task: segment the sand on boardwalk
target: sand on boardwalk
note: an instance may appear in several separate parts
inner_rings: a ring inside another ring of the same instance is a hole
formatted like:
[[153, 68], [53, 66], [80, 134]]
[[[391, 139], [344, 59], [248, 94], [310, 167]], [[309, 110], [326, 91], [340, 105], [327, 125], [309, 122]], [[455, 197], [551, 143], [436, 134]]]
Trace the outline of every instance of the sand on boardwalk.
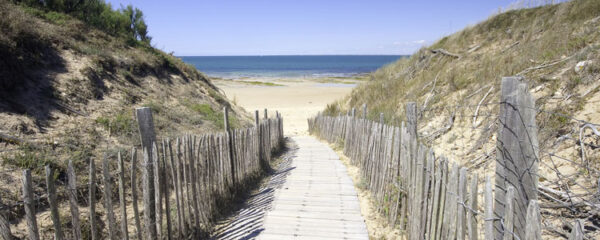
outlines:
[[[263, 78], [259, 79], [227, 80], [217, 79], [212, 81], [223, 90], [229, 99], [236, 102], [240, 106], [245, 108], [249, 113], [259, 109], [261, 118], [265, 108], [269, 110], [269, 116], [277, 110], [281, 113], [284, 120], [284, 130], [286, 135], [306, 135], [308, 127], [307, 119], [315, 115], [326, 107], [326, 105], [349, 94], [356, 84], [358, 80], [348, 79], [336, 79], [332, 82], [327, 79], [321, 78], [287, 79], [267, 79]], [[277, 86], [267, 86], [263, 83], [266, 83]]]

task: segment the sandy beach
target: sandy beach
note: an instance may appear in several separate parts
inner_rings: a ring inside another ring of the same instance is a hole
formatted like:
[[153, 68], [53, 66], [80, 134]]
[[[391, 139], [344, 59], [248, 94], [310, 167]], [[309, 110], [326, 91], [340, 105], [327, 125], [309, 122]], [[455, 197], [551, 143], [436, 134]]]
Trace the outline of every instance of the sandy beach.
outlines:
[[359, 78], [291, 78], [287, 79], [275, 78], [247, 78], [234, 80], [228, 79], [216, 79], [212, 81], [226, 93], [227, 97], [250, 112], [267, 108], [272, 113], [279, 111], [282, 115], [284, 119], [284, 130], [286, 135], [306, 135], [308, 126], [307, 123], [307, 118], [313, 116], [324, 109], [326, 105], [349, 94], [356, 85], [362, 80]]

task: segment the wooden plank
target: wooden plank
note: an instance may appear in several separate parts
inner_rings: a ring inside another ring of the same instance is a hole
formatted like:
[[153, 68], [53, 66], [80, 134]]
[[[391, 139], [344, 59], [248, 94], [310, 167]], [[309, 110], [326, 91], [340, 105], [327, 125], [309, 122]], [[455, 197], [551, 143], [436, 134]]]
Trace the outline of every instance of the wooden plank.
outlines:
[[106, 212], [106, 216], [108, 225], [108, 238], [112, 240], [116, 240], [117, 238], [116, 222], [113, 209], [112, 200], [112, 178], [110, 173], [108, 157], [105, 155], [103, 162], [103, 181], [104, 189], [103, 193], [104, 203], [104, 207]]
[[64, 239], [60, 219], [60, 215], [58, 209], [58, 203], [56, 197], [56, 191], [54, 177], [54, 172], [50, 165], [45, 165], [46, 181], [47, 191], [48, 197], [48, 201], [50, 206], [51, 216], [54, 228], [54, 240], [60, 240]]
[[531, 200], [528, 205], [526, 219], [526, 227], [525, 225], [526, 233], [524, 239], [531, 240], [542, 240], [541, 233], [542, 228], [541, 223], [541, 218], [539, 206], [536, 200]]
[[184, 159], [183, 159], [181, 151], [181, 139], [177, 137], [176, 142], [176, 146], [177, 166], [178, 184], [180, 189], [179, 192], [181, 204], [181, 212], [182, 224], [183, 224], [181, 232], [182, 236], [186, 235], [188, 231], [188, 227], [186, 215], [186, 207], [187, 203], [186, 199], [187, 195], [185, 177]]
[[154, 176], [155, 203], [156, 222], [157, 236], [158, 239], [162, 239], [163, 234], [162, 233], [163, 213], [162, 204], [163, 194], [161, 170], [160, 164], [161, 160], [160, 154], [157, 145], [155, 141], [152, 144], [153, 153], [152, 157]]
[[[10, 225], [4, 212], [1, 212], [0, 215], [0, 237], [5, 240], [12, 240], [17, 238], [13, 235], [12, 234], [10, 227]], [[0, 199], [0, 205], [4, 206], [3, 205], [1, 198]]]
[[36, 213], [34, 202], [34, 194], [32, 189], [32, 185], [31, 170], [27, 169], [23, 171], [23, 202], [25, 210], [27, 224], [28, 230], [28, 235], [31, 240], [39, 240], [39, 233], [37, 224]]
[[131, 163], [131, 184], [132, 198], [132, 202], [136, 231], [136, 235], [138, 240], [143, 240], [143, 232], [139, 215], [138, 198], [137, 177], [137, 161], [138, 161], [136, 148], [132, 148]]
[[574, 224], [568, 239], [571, 240], [582, 240], [585, 238], [584, 233], [584, 227], [583, 220], [579, 219], [578, 219], [576, 220], [575, 220]]
[[92, 159], [90, 159], [89, 174], [89, 202], [90, 228], [91, 236], [92, 240], [96, 240], [101, 238], [98, 234], [98, 231], [96, 223], [96, 211], [95, 207], [96, 201], [96, 176], [95, 161]]
[[458, 217], [457, 213], [458, 207], [458, 189], [459, 167], [453, 162], [451, 172], [448, 181], [447, 198], [447, 205], [446, 207], [448, 211], [446, 213], [447, 215], [443, 218], [447, 219], [445, 226], [447, 227], [446, 235], [445, 239], [456, 239], [456, 234]]
[[234, 140], [233, 135], [230, 128], [229, 121], [228, 112], [228, 108], [224, 106], [223, 110], [224, 116], [225, 129], [224, 129], [227, 135], [228, 153], [228, 157], [230, 162], [231, 172], [231, 181], [233, 186], [235, 186], [236, 180], [236, 172], [233, 145], [232, 145]]
[[494, 238], [494, 213], [493, 202], [494, 202], [492, 189], [492, 185], [490, 176], [486, 176], [485, 188], [484, 192], [485, 210], [484, 225], [484, 229], [485, 239], [488, 240], [493, 240]]
[[154, 177], [153, 162], [152, 158], [149, 154], [147, 148], [143, 148], [143, 160], [144, 158], [143, 167], [142, 181], [143, 183], [143, 194], [144, 216], [145, 238], [151, 240], [157, 240], [156, 221], [156, 217], [154, 195]]
[[469, 204], [471, 209], [468, 212], [467, 219], [469, 240], [475, 240], [479, 239], [478, 236], [477, 211], [478, 207], [478, 174], [475, 172], [471, 179], [470, 188]]
[[[503, 218], [505, 210], [505, 192], [508, 186], [513, 186], [515, 190], [515, 212], [514, 224], [516, 235], [525, 236], [525, 226], [526, 210], [531, 200], [537, 200], [537, 186], [538, 152], [539, 144], [537, 138], [536, 112], [533, 98], [529, 92], [527, 84], [523, 82], [521, 77], [503, 77], [502, 81], [501, 100], [499, 116], [499, 127], [497, 143], [496, 185], [494, 213], [496, 218]], [[502, 222], [497, 221], [495, 225], [495, 239], [502, 239]]]
[[192, 232], [197, 232], [200, 228], [200, 222], [199, 218], [200, 214], [198, 203], [198, 195], [196, 177], [197, 173], [195, 167], [195, 157], [193, 153], [192, 144], [192, 139], [188, 137], [187, 142], [187, 148], [189, 161], [190, 171], [190, 179], [192, 191], [192, 202], [194, 213], [194, 219], [195, 231]]
[[67, 193], [69, 198], [70, 210], [72, 218], [71, 222], [73, 227], [72, 231], [73, 233], [73, 238], [76, 240], [82, 239], [80, 222], [79, 215], [79, 210], [77, 198], [77, 183], [76, 176], [73, 165], [72, 160], [69, 159], [67, 169], [68, 182]]
[[503, 227], [504, 232], [503, 239], [506, 240], [513, 240], [514, 238], [514, 230], [513, 226], [514, 222], [514, 208], [515, 192], [515, 188], [511, 186], [508, 186], [506, 193], [506, 197], [505, 206], [506, 206], [504, 216], [504, 229]]
[[172, 182], [175, 192], [176, 201], [177, 217], [177, 233], [176, 238], [183, 238], [183, 221], [182, 210], [181, 208], [183, 204], [181, 202], [181, 186], [179, 175], [180, 175], [179, 164], [177, 160], [173, 155], [171, 140], [167, 139], [168, 150], [170, 159]]
[[162, 140], [162, 148], [163, 156], [162, 154], [161, 173], [162, 179], [161, 185], [163, 189], [163, 194], [165, 202], [165, 211], [167, 230], [166, 236], [168, 240], [171, 240], [172, 236], [172, 230], [171, 219], [169, 199], [170, 198], [168, 182], [169, 184], [169, 181], [167, 171], [167, 166], [166, 162], [167, 154], [166, 140]]
[[460, 240], [465, 239], [466, 233], [466, 215], [467, 183], [467, 169], [463, 167], [460, 169], [458, 185], [458, 197], [457, 202], [458, 200], [457, 209], [457, 230], [456, 239]]
[[119, 200], [121, 211], [121, 239], [127, 240], [129, 239], [127, 219], [126, 197], [125, 182], [125, 171], [124, 162], [121, 156], [121, 152], [119, 151], [117, 156], [118, 158], [118, 162], [119, 180], [118, 185], [119, 183]]
[[443, 239], [444, 236], [443, 231], [443, 224], [446, 220], [446, 218], [444, 214], [447, 207], [446, 204], [447, 193], [448, 179], [448, 162], [446, 158], [442, 157], [443, 158], [442, 163], [442, 174], [440, 186], [440, 196], [439, 201], [440, 206], [438, 212], [438, 220], [437, 224], [436, 237], [435, 239]]
[[443, 167], [443, 162], [439, 161], [438, 165], [435, 169], [435, 174], [432, 180], [434, 182], [434, 186], [432, 192], [432, 199], [430, 211], [429, 216], [429, 222], [428, 235], [427, 239], [433, 240], [436, 239], [437, 233], [437, 228], [438, 218], [442, 217], [439, 215], [440, 197], [441, 180], [442, 174], [441, 170]]
[[154, 158], [153, 146], [156, 139], [151, 108], [145, 107], [142, 108], [137, 108], [136, 113], [142, 145], [144, 157], [143, 186], [144, 210], [144, 218], [146, 239], [157, 239], [156, 218], [155, 182], [154, 165]]

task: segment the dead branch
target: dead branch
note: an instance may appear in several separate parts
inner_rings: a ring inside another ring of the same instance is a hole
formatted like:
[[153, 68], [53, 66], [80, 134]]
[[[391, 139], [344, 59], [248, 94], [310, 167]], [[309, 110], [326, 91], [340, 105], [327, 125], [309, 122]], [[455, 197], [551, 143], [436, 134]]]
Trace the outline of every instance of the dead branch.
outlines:
[[594, 134], [600, 137], [600, 133], [593, 124], [587, 123], [580, 128], [579, 140], [580, 142], [581, 154], [583, 163], [588, 169], [589, 172], [589, 164], [586, 159], [585, 146], [584, 147], [583, 135], [586, 128], [587, 128], [591, 129]]
[[477, 122], [478, 112], [480, 108], [481, 105], [487, 97], [492, 91], [494, 87], [495, 86], [491, 86], [487, 93], [484, 96], [480, 101], [478, 105], [477, 106], [476, 110], [473, 117], [473, 122], [472, 124], [474, 128], [478, 126], [482, 122]]
[[8, 135], [1, 133], [0, 134], [0, 140], [5, 142], [19, 145], [23, 143], [25, 141], [19, 138]]
[[454, 122], [456, 113], [456, 109], [449, 117], [448, 121], [445, 126], [441, 129], [435, 131], [427, 136], [427, 139], [428, 137], [430, 141], [434, 141], [435, 140], [452, 129]]
[[456, 58], [461, 58], [461, 56], [457, 54], [451, 53], [447, 51], [444, 49], [434, 49], [436, 50], [431, 50], [431, 52], [435, 54], [440, 53], [444, 55]]
[[477, 45], [473, 47], [468, 50], [467, 53], [471, 53], [475, 51], [481, 47], [481, 45]]
[[512, 44], [508, 47], [502, 50], [501, 53], [503, 53], [507, 51], [520, 43], [520, 41], [518, 41]]
[[547, 64], [543, 64], [536, 66], [527, 68], [520, 72], [515, 75], [520, 76], [521, 76], [531, 71], [545, 68], [556, 65], [569, 59], [573, 57], [575, 55], [570, 56]]
[[584, 205], [596, 210], [600, 209], [598, 205], [593, 204], [579, 197], [571, 196], [565, 192], [564, 192], [550, 188], [540, 184], [538, 187], [538, 192], [542, 193], [543, 195], [547, 196], [551, 194], [560, 198], [565, 199], [569, 199], [570, 203], [551, 197], [548, 199], [550, 199], [561, 204], [565, 204], [570, 208], [571, 208], [576, 205]]
[[427, 97], [424, 102], [421, 112], [421, 113], [425, 111], [427, 107], [428, 103], [430, 99], [434, 94], [434, 90], [437, 82], [438, 77], [440, 73], [441, 72], [438, 72], [433, 82], [433, 85]]
[[474, 91], [474, 92], [464, 98], [466, 99], [470, 98], [482, 91], [483, 89], [489, 86], [489, 84], [485, 85]]

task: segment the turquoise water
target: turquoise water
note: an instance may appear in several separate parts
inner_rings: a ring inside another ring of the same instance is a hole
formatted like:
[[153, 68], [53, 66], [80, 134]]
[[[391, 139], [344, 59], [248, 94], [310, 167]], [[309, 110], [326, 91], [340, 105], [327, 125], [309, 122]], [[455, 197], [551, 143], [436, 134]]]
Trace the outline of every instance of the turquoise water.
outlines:
[[180, 58], [185, 62], [193, 65], [201, 71], [212, 77], [231, 78], [258, 77], [321, 77], [325, 76], [334, 77], [338, 77], [349, 76], [357, 74], [371, 72], [382, 66], [395, 61], [403, 57], [399, 55], [325, 55], [321, 56], [185, 56]]

